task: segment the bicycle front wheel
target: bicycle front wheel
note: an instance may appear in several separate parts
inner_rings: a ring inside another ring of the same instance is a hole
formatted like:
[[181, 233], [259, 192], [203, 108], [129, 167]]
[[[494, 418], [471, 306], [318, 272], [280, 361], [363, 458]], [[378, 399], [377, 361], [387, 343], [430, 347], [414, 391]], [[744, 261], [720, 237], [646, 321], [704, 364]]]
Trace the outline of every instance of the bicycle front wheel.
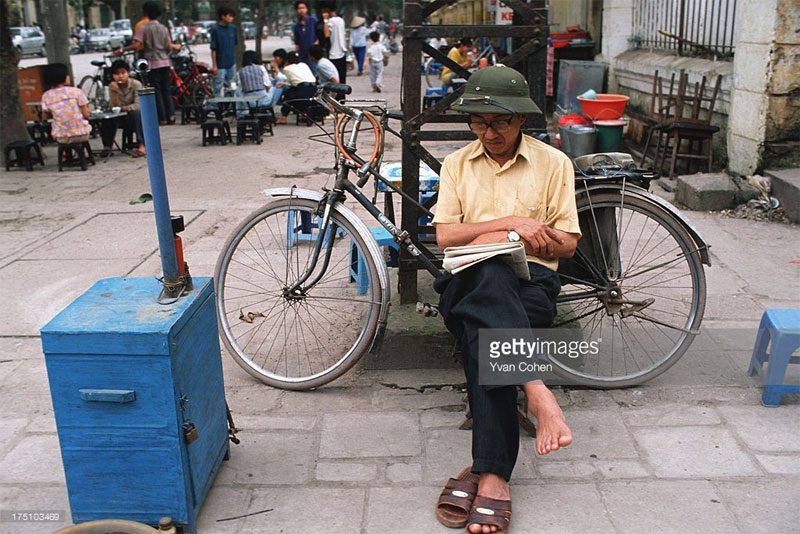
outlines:
[[365, 238], [344, 216], [334, 210], [312, 275], [298, 290], [290, 291], [292, 285], [312, 262], [321, 219], [317, 214], [318, 202], [304, 199], [286, 198], [271, 202], [245, 219], [229, 238], [218, 260], [215, 271], [215, 285], [218, 317], [223, 343], [238, 364], [253, 376], [273, 387], [298, 390], [314, 388], [330, 382], [350, 369], [369, 349], [375, 337], [382, 304], [377, 268], [367, 250]]
[[572, 357], [551, 358], [555, 372], [573, 383], [602, 388], [634, 386], [654, 378], [676, 363], [692, 342], [700, 326], [705, 306], [706, 283], [699, 252], [691, 237], [673, 216], [656, 204], [630, 196], [606, 192], [583, 197], [578, 206], [579, 222], [584, 235], [575, 256], [569, 260], [563, 260], [559, 270], [564, 286], [559, 297], [559, 314], [554, 325], [581, 329], [584, 342], [599, 340], [597, 353]]

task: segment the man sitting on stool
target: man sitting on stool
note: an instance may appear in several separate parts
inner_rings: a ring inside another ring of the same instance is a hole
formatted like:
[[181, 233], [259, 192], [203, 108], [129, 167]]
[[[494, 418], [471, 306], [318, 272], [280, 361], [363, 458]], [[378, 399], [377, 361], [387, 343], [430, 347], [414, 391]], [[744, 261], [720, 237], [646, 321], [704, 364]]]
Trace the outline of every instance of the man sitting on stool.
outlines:
[[[469, 68], [472, 64], [473, 58], [470, 52], [472, 45], [471, 39], [467, 38], [463, 38], [449, 51], [447, 58], [457, 63], [464, 68]], [[449, 86], [452, 85], [454, 78], [459, 79], [450, 68], [445, 65], [442, 69], [441, 78], [445, 86]]]
[[309, 66], [305, 63], [301, 62], [297, 54], [293, 52], [289, 52], [284, 59], [282, 65], [282, 71], [286, 77], [286, 86], [283, 96], [283, 100], [284, 104], [281, 110], [281, 117], [277, 123], [280, 124], [287, 124], [290, 110], [295, 109], [305, 109], [310, 103], [306, 101], [315, 95], [316, 79]]
[[437, 505], [437, 519], [447, 526], [464, 527], [472, 534], [507, 531], [511, 516], [511, 494], [508, 483], [517, 460], [519, 442], [517, 411], [517, 386], [525, 390], [528, 411], [537, 418], [536, 452], [543, 456], [571, 444], [573, 438], [553, 393], [539, 380], [496, 386], [479, 383], [479, 359], [490, 355], [479, 354], [478, 343], [480, 329], [523, 328], [545, 328], [551, 325], [556, 313], [556, 298], [560, 290], [558, 259], [572, 257], [581, 234], [577, 216], [572, 163], [562, 152], [521, 132], [527, 114], [542, 113], [529, 95], [529, 86], [524, 76], [510, 67], [496, 66], [474, 72], [451, 109], [470, 115], [469, 127], [478, 139], [443, 159], [437, 209], [433, 222], [439, 247], [519, 242], [525, 246], [530, 280], [519, 280], [512, 268], [499, 259], [486, 260], [434, 285], [441, 295], [439, 309], [448, 329], [453, 333], [462, 349], [472, 421], [472, 463], [454, 483], [457, 491], [444, 490]]

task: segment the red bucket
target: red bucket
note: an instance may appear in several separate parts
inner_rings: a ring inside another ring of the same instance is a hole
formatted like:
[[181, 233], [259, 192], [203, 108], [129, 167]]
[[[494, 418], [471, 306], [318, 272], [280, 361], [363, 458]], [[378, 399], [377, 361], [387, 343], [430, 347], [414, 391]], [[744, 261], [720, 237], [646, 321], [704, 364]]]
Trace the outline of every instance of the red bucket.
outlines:
[[630, 97], [626, 95], [616, 94], [597, 94], [596, 99], [588, 99], [578, 96], [577, 98], [581, 105], [582, 114], [593, 120], [612, 120], [619, 119], [623, 114], [627, 103]]

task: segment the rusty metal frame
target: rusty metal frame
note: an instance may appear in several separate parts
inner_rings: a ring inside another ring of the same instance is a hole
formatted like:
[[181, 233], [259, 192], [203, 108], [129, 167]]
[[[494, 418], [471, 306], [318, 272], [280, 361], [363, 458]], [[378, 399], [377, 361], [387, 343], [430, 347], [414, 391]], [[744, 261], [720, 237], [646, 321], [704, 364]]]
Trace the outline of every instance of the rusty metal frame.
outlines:
[[[422, 126], [427, 123], [466, 123], [466, 117], [444, 114], [451, 103], [459, 96], [460, 92], [450, 93], [428, 109], [422, 110], [422, 76], [420, 66], [423, 51], [450, 68], [461, 77], [468, 78], [470, 73], [423, 41], [430, 37], [491, 37], [512, 38], [513, 52], [501, 61], [508, 66], [513, 66], [525, 74], [531, 88], [531, 96], [541, 110], [545, 110], [545, 46], [549, 30], [545, 0], [503, 0], [504, 4], [515, 11], [513, 25], [423, 25], [424, 20], [443, 7], [455, 4], [459, 0], [435, 0], [428, 2], [417, 0], [405, 0], [404, 5], [402, 96], [403, 126], [400, 133], [403, 140], [402, 161], [403, 191], [412, 198], [419, 198], [419, 165], [422, 160], [436, 172], [440, 173], [441, 163], [422, 145], [423, 141], [473, 140], [474, 136], [468, 129], [423, 131]], [[402, 303], [416, 302], [418, 261], [401, 248], [398, 287]], [[425, 255], [435, 260], [435, 252], [417, 239], [420, 233], [433, 234], [435, 230], [430, 226], [420, 227], [418, 223], [420, 212], [412, 202], [402, 199], [401, 228], [407, 231]], [[544, 130], [545, 116], [530, 116], [525, 128]], [[423, 205], [429, 209], [437, 201], [435, 195]]]

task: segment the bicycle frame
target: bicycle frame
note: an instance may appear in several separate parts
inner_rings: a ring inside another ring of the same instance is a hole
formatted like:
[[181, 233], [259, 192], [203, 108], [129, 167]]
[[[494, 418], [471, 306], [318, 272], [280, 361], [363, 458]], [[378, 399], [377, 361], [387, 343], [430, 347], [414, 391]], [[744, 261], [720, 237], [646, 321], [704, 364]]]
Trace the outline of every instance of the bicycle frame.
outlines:
[[[346, 193], [351, 194], [360, 205], [392, 235], [393, 240], [419, 261], [422, 266], [436, 278], [445, 274], [434, 263], [418, 249], [407, 232], [398, 228], [360, 189], [371, 175], [380, 180], [411, 201], [422, 211], [430, 215], [430, 211], [396, 187], [355, 153], [356, 142], [363, 115], [359, 110], [345, 107], [323, 92], [318, 98], [339, 112], [349, 115], [355, 123], [346, 147], [353, 161], [348, 161], [340, 153], [337, 157], [337, 174], [334, 187], [322, 197], [318, 214], [322, 217], [318, 235], [309, 265], [296, 281], [285, 289], [285, 295], [301, 295], [313, 287], [322, 278], [328, 266], [337, 228], [331, 226], [330, 218], [337, 204], [343, 203]], [[710, 265], [708, 246], [694, 227], [671, 205], [637, 184], [635, 180], [617, 179], [599, 179], [597, 184], [586, 178], [578, 178], [581, 187], [576, 187], [576, 197], [587, 199], [591, 207], [591, 194], [613, 192], [646, 200], [661, 207], [681, 225], [685, 228], [692, 238], [702, 263]], [[597, 283], [558, 272], [566, 280], [591, 287], [584, 292], [558, 296], [556, 302], [566, 302], [580, 300], [593, 295], [598, 291], [605, 291], [616, 282], [614, 266], [606, 266], [606, 272], [601, 272], [580, 250], [576, 250], [576, 256], [589, 266], [591, 277]], [[594, 209], [590, 207], [593, 225], [598, 236], [608, 237], [609, 243], [589, 244], [600, 247], [600, 251], [614, 249], [617, 225], [622, 222], [612, 218], [606, 221], [603, 214], [596, 214]], [[326, 248], [322, 266], [316, 277], [304, 286], [316, 269], [324, 245]], [[355, 185], [349, 178], [351, 169], [361, 177]]]

